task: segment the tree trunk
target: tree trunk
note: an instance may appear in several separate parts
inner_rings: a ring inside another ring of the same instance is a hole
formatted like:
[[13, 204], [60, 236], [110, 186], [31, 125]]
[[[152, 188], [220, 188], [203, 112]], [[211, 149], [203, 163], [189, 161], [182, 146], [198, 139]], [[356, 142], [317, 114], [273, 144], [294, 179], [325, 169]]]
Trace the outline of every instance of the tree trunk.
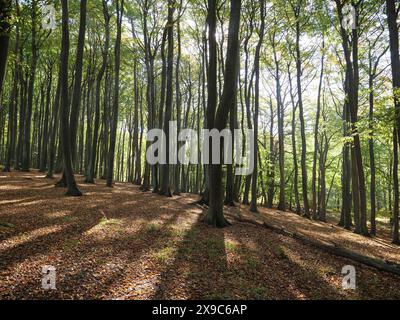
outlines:
[[308, 198], [307, 179], [307, 172], [306, 159], [307, 155], [306, 144], [305, 125], [303, 105], [301, 75], [302, 77], [302, 61], [300, 49], [300, 38], [301, 34], [300, 25], [300, 13], [301, 7], [300, 3], [297, 7], [296, 20], [296, 58], [297, 80], [297, 89], [299, 109], [299, 114], [301, 134], [301, 160], [302, 182], [302, 191], [304, 207], [304, 216], [308, 218], [310, 217], [309, 208]]
[[319, 149], [319, 143], [318, 138], [319, 130], [319, 126], [321, 107], [321, 94], [323, 82], [324, 72], [325, 50], [325, 38], [323, 37], [321, 50], [322, 54], [321, 61], [321, 69], [319, 82], [317, 102], [317, 106], [316, 119], [314, 133], [314, 152], [313, 157], [312, 180], [312, 211], [313, 219], [318, 219], [317, 204], [316, 176], [317, 170], [317, 161]]
[[174, 60], [173, 62], [174, 52], [174, 38], [173, 34], [174, 30], [174, 22], [175, 0], [170, 0], [168, 1], [167, 44], [168, 49], [167, 54], [167, 70], [166, 77], [167, 75], [165, 108], [164, 119], [164, 129], [166, 142], [165, 145], [165, 151], [167, 163], [162, 166], [161, 174], [162, 173], [160, 194], [167, 196], [172, 196], [170, 185], [170, 178], [169, 171], [171, 158], [170, 160], [169, 156], [170, 150], [169, 139], [170, 135], [169, 128], [169, 122], [171, 121], [173, 98], [173, 68]]
[[369, 128], [370, 132], [369, 145], [370, 175], [370, 199], [371, 211], [370, 215], [371, 229], [370, 231], [371, 235], [376, 235], [376, 183], [375, 166], [374, 143], [373, 132], [374, 128], [373, 124], [374, 114], [374, 96], [373, 77], [371, 74], [369, 77]]
[[61, 99], [61, 128], [62, 146], [64, 165], [64, 171], [67, 187], [67, 191], [66, 195], [73, 196], [81, 196], [82, 194], [77, 187], [73, 173], [71, 146], [70, 135], [69, 116], [68, 112], [69, 108], [68, 99], [68, 62], [70, 45], [69, 47], [69, 27], [68, 0], [62, 0], [62, 40], [60, 73]]
[[261, 22], [259, 33], [259, 41], [257, 45], [256, 50], [254, 61], [255, 77], [255, 82], [254, 113], [254, 141], [255, 139], [254, 148], [254, 169], [252, 179], [252, 197], [250, 207], [251, 212], [257, 212], [257, 198], [258, 158], [258, 134], [259, 102], [259, 98], [260, 66], [260, 61], [261, 49], [264, 37], [265, 27], [265, 0], [259, 0], [260, 10], [260, 16]]
[[[400, 144], [400, 100], [397, 92], [400, 87], [400, 65], [399, 42], [399, 31], [397, 22], [398, 14], [396, 7], [395, 0], [386, 0], [387, 10], [387, 17], [389, 30], [392, 74], [392, 78], [394, 94], [394, 98], [396, 121], [395, 127], [398, 135], [394, 134], [394, 140]], [[397, 244], [400, 243], [398, 231], [399, 227], [398, 214], [399, 198], [398, 191], [398, 175], [397, 171], [393, 172], [394, 180], [395, 201], [393, 218], [394, 216], [394, 227], [393, 242]], [[394, 168], [398, 167], [397, 150], [398, 150], [397, 145], [394, 149], [396, 152], [394, 162]]]
[[[3, 171], [7, 172], [11, 171], [12, 162], [14, 162], [14, 167], [16, 163], [15, 156], [15, 151], [17, 128], [18, 86], [19, 78], [18, 80], [19, 74], [18, 65], [16, 64], [13, 70], [13, 83], [10, 96], [9, 107], [8, 134], [7, 143], [8, 141], [7, 150], [7, 156], [4, 169]], [[2, 38], [8, 36], [2, 34], [8, 30], [2, 30], [5, 28], [7, 29], [7, 26], [0, 25], [0, 47], [3, 49], [0, 49], [0, 61], [5, 64], [7, 59], [1, 51], [6, 50], [8, 44], [2, 43], [3, 39]], [[19, 52], [19, 39], [20, 37], [19, 26], [17, 23], [16, 30], [16, 37], [14, 51], [15, 56], [17, 57]], [[1, 83], [4, 77], [5, 65], [0, 67], [0, 96], [2, 92], [2, 87]], [[19, 6], [17, 1], [17, 16], [19, 16]], [[0, 7], [0, 11], [4, 12], [6, 10], [4, 8]], [[4, 3], [7, 5], [7, 1]], [[3, 2], [0, 6], [4, 4]], [[1, 70], [4, 68], [4, 71]]]
[[298, 105], [295, 102], [295, 98], [292, 86], [292, 80], [290, 70], [290, 66], [288, 66], [289, 85], [292, 104], [292, 124], [291, 122], [292, 131], [291, 135], [292, 141], [293, 163], [294, 171], [293, 186], [293, 190], [295, 198], [296, 209], [295, 210], [296, 214], [301, 214], [301, 209], [299, 197], [298, 180], [298, 164], [297, 155], [296, 132], [296, 113]]
[[[180, 21], [178, 17], [177, 26], [177, 34], [178, 50], [176, 62], [175, 76], [176, 96], [176, 111], [177, 129], [178, 135], [181, 129], [181, 101], [180, 84], [180, 80], [179, 76], [181, 71], [180, 69], [181, 49], [181, 40]], [[178, 158], [175, 168], [174, 173], [174, 190], [173, 195], [180, 195], [181, 190], [180, 185], [180, 178], [181, 172], [180, 174], [181, 166]], [[183, 144], [177, 140], [178, 151]]]
[[278, 129], [279, 151], [279, 161], [280, 183], [280, 188], [279, 197], [278, 210], [285, 211], [286, 209], [285, 183], [285, 160], [284, 137], [284, 108], [281, 97], [280, 68], [279, 62], [277, 55], [275, 39], [276, 34], [274, 33], [272, 42], [273, 44], [273, 49], [275, 68], [276, 93], [277, 101], [277, 107]]
[[399, 189], [398, 166], [398, 140], [396, 124], [394, 125], [393, 136], [393, 191], [394, 199], [393, 210], [393, 216], [392, 220], [393, 226], [393, 238], [392, 242], [395, 244], [400, 244], [399, 231]]
[[30, 155], [31, 151], [30, 149], [31, 145], [31, 121], [33, 105], [34, 88], [35, 84], [36, 70], [38, 58], [37, 37], [36, 21], [37, 15], [37, 0], [32, 0], [31, 21], [31, 51], [32, 55], [31, 60], [29, 71], [28, 88], [28, 92], [27, 94], [28, 98], [25, 117], [24, 137], [23, 141], [22, 158], [22, 165], [21, 167], [22, 171], [29, 171], [31, 159]]
[[267, 172], [268, 182], [268, 190], [267, 195], [268, 199], [267, 201], [267, 205], [268, 209], [273, 207], [273, 203], [275, 191], [275, 159], [276, 161], [275, 151], [276, 147], [274, 139], [274, 113], [272, 99], [270, 99], [270, 120], [269, 143], [269, 164]]
[[[212, 127], [220, 131], [226, 128], [227, 121], [229, 112], [232, 112], [236, 98], [239, 67], [238, 61], [239, 57], [239, 34], [240, 24], [241, 0], [231, 0], [228, 43], [225, 67], [224, 86], [220, 104], [215, 117], [215, 121]], [[222, 164], [212, 164], [210, 167], [210, 205], [207, 217], [207, 223], [215, 227], [223, 227], [229, 224], [224, 217], [223, 210], [223, 205], [222, 168]], [[215, 0], [209, 0], [209, 17], [211, 21], [215, 18]], [[212, 69], [211, 63], [209, 68]]]
[[56, 151], [57, 130], [58, 128], [60, 108], [61, 81], [60, 70], [59, 73], [55, 97], [53, 103], [52, 122], [51, 120], [52, 126], [50, 135], [49, 150], [49, 164], [47, 173], [46, 178], [53, 178], [55, 161]]
[[82, 78], [83, 60], [84, 47], [85, 43], [86, 23], [86, 12], [87, 0], [80, 0], [80, 19], [78, 39], [75, 66], [74, 80], [74, 84], [72, 96], [71, 113], [70, 117], [71, 137], [71, 145], [72, 159], [75, 169], [77, 166], [76, 160], [77, 156], [77, 151], [76, 147], [77, 143], [77, 133], [79, 112], [81, 101]]
[[[366, 224], [366, 190], [361, 149], [361, 144], [357, 126], [358, 120], [358, 100], [359, 80], [358, 49], [359, 27], [352, 30], [351, 40], [352, 48], [349, 47], [349, 36], [342, 24], [341, 31], [342, 43], [346, 64], [346, 79], [348, 83], [346, 86], [348, 103], [353, 140], [352, 159], [352, 183], [353, 203], [355, 223], [356, 225], [355, 232], [368, 236], [368, 230]], [[339, 21], [343, 21], [343, 5], [340, 0], [336, 0]], [[360, 3], [355, 7], [356, 13], [356, 24], [358, 27], [359, 19], [358, 12]]]
[[108, 55], [110, 36], [110, 32], [109, 27], [110, 17], [108, 11], [107, 0], [102, 0], [103, 8], [103, 13], [105, 25], [105, 39], [103, 51], [103, 55], [102, 64], [98, 73], [96, 80], [96, 93], [95, 110], [95, 114], [93, 134], [93, 139], [89, 150], [89, 154], [88, 167], [85, 182], [88, 183], [94, 183], [96, 158], [97, 149], [99, 137], [100, 117], [101, 85], [102, 80], [107, 66], [108, 59]]
[[2, 92], [3, 84], [6, 72], [7, 60], [8, 55], [9, 39], [11, 29], [10, 18], [11, 20], [12, 0], [4, 0], [0, 2], [0, 11], [2, 15], [2, 18], [0, 22], [0, 95]]
[[42, 139], [43, 143], [42, 151], [40, 160], [39, 171], [41, 172], [45, 172], [47, 166], [48, 160], [48, 152], [47, 145], [48, 137], [49, 125], [48, 127], [49, 120], [50, 108], [51, 98], [52, 76], [53, 67], [52, 64], [49, 68], [48, 81], [46, 95], [46, 103], [44, 121], [43, 135]]
[[[137, 60], [135, 60], [134, 71], [134, 129], [133, 140], [134, 146], [133, 146], [135, 157], [135, 168], [134, 172], [135, 174], [134, 183], [137, 185], [141, 185], [142, 180], [141, 177], [141, 156], [140, 152], [141, 150], [139, 140], [139, 109], [138, 111], [139, 105], [139, 94], [138, 81]], [[144, 125], [141, 121], [141, 127]]]
[[121, 47], [122, 25], [122, 20], [124, 9], [124, 0], [116, 0], [117, 12], [117, 33], [115, 45], [115, 75], [113, 103], [112, 118], [111, 122], [110, 137], [110, 145], [108, 155], [107, 182], [106, 183], [107, 187], [112, 187], [113, 183], [114, 171], [114, 159], [115, 153], [116, 135], [118, 123], [119, 102], [120, 80], [120, 55]]

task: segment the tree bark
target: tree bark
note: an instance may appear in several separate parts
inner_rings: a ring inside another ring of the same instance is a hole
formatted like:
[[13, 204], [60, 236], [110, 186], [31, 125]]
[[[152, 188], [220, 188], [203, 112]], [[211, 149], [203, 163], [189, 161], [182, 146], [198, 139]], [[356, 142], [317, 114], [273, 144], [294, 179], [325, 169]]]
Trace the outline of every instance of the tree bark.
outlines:
[[31, 122], [33, 106], [34, 91], [36, 74], [36, 70], [38, 58], [37, 37], [37, 28], [36, 24], [37, 12], [37, 0], [32, 0], [31, 21], [31, 54], [32, 54], [29, 71], [28, 86], [28, 90], [27, 95], [28, 99], [27, 102], [25, 118], [24, 127], [24, 135], [22, 153], [22, 162], [21, 171], [30, 171], [31, 153]]
[[399, 188], [398, 165], [398, 140], [396, 124], [395, 124], [393, 132], [393, 189], [393, 218], [392, 220], [393, 238], [392, 242], [395, 244], [400, 244], [399, 233]]
[[250, 207], [251, 212], [257, 212], [257, 198], [258, 158], [258, 134], [259, 102], [259, 98], [260, 92], [259, 88], [260, 78], [260, 62], [261, 48], [263, 43], [265, 28], [265, 0], [259, 0], [260, 10], [260, 21], [259, 40], [256, 49], [254, 61], [255, 76], [255, 80], [254, 115], [254, 137], [255, 141], [254, 146], [254, 169], [252, 177], [252, 197]]
[[319, 133], [319, 125], [321, 109], [321, 94], [323, 82], [324, 73], [325, 51], [325, 39], [323, 37], [321, 50], [322, 54], [321, 61], [321, 69], [319, 82], [317, 102], [317, 106], [316, 119], [314, 133], [314, 152], [313, 157], [312, 180], [312, 211], [313, 219], [318, 219], [317, 204], [317, 191], [316, 184], [317, 162], [319, 147], [318, 135]]
[[120, 70], [120, 55], [121, 47], [122, 25], [122, 19], [124, 11], [124, 0], [116, 0], [117, 12], [117, 33], [114, 52], [115, 56], [115, 75], [113, 103], [112, 116], [110, 132], [110, 145], [108, 153], [108, 160], [107, 179], [106, 183], [107, 187], [112, 187], [113, 183], [114, 171], [114, 162], [116, 139], [116, 134], [118, 123], [119, 102]]
[[[400, 65], [399, 42], [399, 28], [397, 23], [398, 13], [396, 7], [395, 0], [386, 0], [387, 12], [387, 18], [389, 31], [390, 47], [391, 56], [392, 74], [392, 79], [394, 95], [395, 114], [396, 116], [395, 123], [395, 127], [397, 130], [397, 134], [398, 135], [394, 134], [394, 138], [400, 145], [400, 100], [399, 96], [400, 80]], [[394, 186], [395, 194], [395, 205], [393, 217], [394, 219], [394, 227], [393, 242], [397, 244], [400, 244], [398, 229], [399, 229], [398, 214], [398, 180], [397, 182], [397, 186]], [[394, 172], [394, 177], [398, 176], [398, 172]], [[397, 155], [393, 162], [398, 162]], [[394, 179], [394, 185], [396, 182]], [[396, 149], [397, 152], [397, 146]]]
[[169, 141], [170, 132], [169, 131], [169, 123], [171, 120], [172, 111], [173, 95], [173, 70], [174, 44], [174, 38], [173, 34], [174, 30], [174, 22], [175, 0], [168, 0], [168, 11], [167, 34], [167, 45], [168, 49], [167, 58], [167, 70], [166, 77], [167, 75], [165, 108], [164, 119], [164, 129], [166, 141], [165, 146], [165, 151], [167, 163], [162, 166], [161, 174], [162, 173], [160, 194], [168, 197], [172, 196], [170, 185], [170, 181], [169, 170], [170, 166], [169, 151], [170, 150]]
[[275, 66], [276, 95], [277, 105], [278, 132], [279, 156], [279, 168], [280, 176], [279, 193], [279, 197], [278, 210], [284, 211], [286, 210], [286, 206], [285, 183], [286, 185], [285, 176], [285, 159], [284, 136], [284, 107], [282, 102], [281, 91], [281, 79], [280, 62], [278, 58], [276, 45], [277, 47], [276, 38], [276, 31], [274, 31], [271, 41], [273, 49], [274, 62]]
[[49, 66], [48, 81], [46, 95], [46, 103], [44, 120], [44, 124], [42, 142], [43, 146], [42, 147], [42, 151], [40, 159], [39, 171], [41, 172], [45, 172], [47, 166], [48, 160], [48, 150], [47, 146], [49, 126], [48, 124], [49, 122], [50, 110], [51, 98], [52, 76], [53, 66], [51, 65]]
[[294, 191], [296, 209], [295, 210], [296, 214], [301, 214], [301, 209], [299, 197], [298, 180], [298, 164], [297, 155], [296, 132], [296, 112], [298, 107], [298, 103], [295, 103], [295, 98], [292, 86], [292, 79], [290, 70], [290, 66], [288, 66], [288, 71], [290, 91], [291, 98], [292, 104], [292, 124], [291, 122], [292, 131], [291, 135], [292, 141], [293, 163], [294, 170], [293, 185], [293, 193]]
[[105, 38], [103, 50], [102, 64], [96, 78], [96, 93], [95, 110], [95, 114], [93, 134], [93, 139], [89, 150], [89, 154], [88, 167], [85, 182], [88, 183], [94, 183], [95, 173], [96, 156], [99, 137], [100, 117], [101, 87], [101, 83], [104, 76], [108, 61], [108, 55], [110, 36], [110, 31], [109, 27], [110, 17], [108, 11], [108, 7], [107, 0], [102, 0], [103, 8], [103, 12], [105, 27]]
[[0, 2], [0, 10], [2, 17], [0, 23], [0, 95], [2, 92], [3, 84], [6, 72], [7, 60], [8, 54], [9, 40], [11, 28], [11, 18], [12, 0], [4, 0]]
[[[19, 78], [18, 80], [19, 75], [18, 64], [16, 63], [13, 70], [13, 83], [10, 96], [9, 107], [8, 134], [7, 143], [8, 141], [7, 150], [7, 156], [5, 166], [3, 172], [10, 172], [13, 162], [15, 167], [16, 162], [15, 155], [15, 151], [17, 128], [18, 86]], [[0, 22], [0, 48], [0, 59], [1, 63], [4, 63], [4, 66], [0, 66], [0, 96], [2, 92], [2, 83], [5, 71], [7, 58], [6, 57], [8, 52], [4, 54], [3, 50], [7, 50], [8, 43], [5, 43], [8, 31], [7, 21], [5, 26]], [[14, 51], [15, 56], [17, 57], [19, 52], [19, 47], [20, 31], [18, 23], [16, 26], [16, 35]], [[0, 11], [5, 12], [11, 8], [11, 0], [7, 5], [7, 1], [0, 4]], [[19, 5], [17, 1], [16, 7], [17, 5], [17, 16], [19, 16]], [[1, 7], [5, 5], [5, 8]]]
[[79, 111], [81, 102], [82, 80], [83, 59], [84, 47], [85, 43], [86, 23], [87, 10], [86, 9], [87, 4], [87, 0], [80, 0], [80, 19], [78, 39], [75, 66], [74, 84], [72, 96], [71, 113], [70, 117], [71, 137], [71, 147], [73, 164], [76, 169], [77, 148], [76, 150], [77, 140], [77, 134]]
[[[241, 0], [231, 0], [228, 43], [225, 67], [225, 72], [223, 92], [219, 106], [215, 117], [215, 121], [212, 127], [220, 131], [226, 128], [228, 116], [234, 106], [235, 97], [237, 93], [237, 86], [239, 67], [238, 69], [239, 49], [239, 32], [240, 24]], [[210, 164], [210, 205], [207, 217], [207, 223], [215, 227], [224, 227], [229, 224], [225, 218], [223, 212], [223, 205], [222, 168], [222, 164]], [[210, 20], [215, 20], [215, 0], [209, 0], [209, 16]], [[210, 63], [210, 69], [214, 68]], [[215, 38], [215, 33], [211, 35]], [[213, 84], [214, 89], [216, 89]]]
[[304, 216], [308, 218], [310, 217], [309, 209], [308, 194], [307, 183], [308, 185], [307, 168], [306, 164], [307, 158], [305, 124], [304, 115], [303, 100], [302, 96], [303, 92], [301, 79], [302, 75], [302, 61], [300, 47], [300, 39], [301, 35], [300, 24], [300, 12], [302, 4], [299, 3], [295, 8], [296, 26], [296, 58], [297, 80], [297, 87], [298, 101], [299, 113], [301, 136], [301, 161], [302, 183], [302, 189], [304, 212]]
[[64, 166], [64, 171], [67, 187], [67, 191], [66, 195], [73, 196], [81, 196], [82, 194], [77, 187], [73, 172], [71, 148], [70, 133], [69, 116], [68, 112], [69, 108], [68, 100], [68, 63], [70, 43], [69, 42], [69, 27], [68, 0], [62, 0], [62, 40], [60, 73], [61, 101], [61, 128], [62, 146]]
[[[181, 69], [180, 71], [181, 51], [181, 39], [180, 22], [180, 18], [178, 18], [177, 25], [177, 35], [178, 49], [176, 61], [175, 77], [176, 95], [176, 102], [175, 100], [176, 110], [177, 131], [179, 135], [181, 128], [181, 103], [180, 80], [180, 75]], [[180, 163], [178, 158], [175, 168], [174, 173], [174, 190], [173, 195], [180, 195], [181, 191], [180, 183], [181, 167]], [[183, 144], [177, 140], [178, 151]], [[177, 14], [180, 15], [180, 13]]]
[[[349, 35], [341, 23], [341, 31], [342, 43], [346, 64], [346, 79], [348, 82], [346, 88], [348, 89], [346, 93], [347, 95], [351, 126], [351, 130], [353, 138], [353, 146], [351, 154], [352, 158], [351, 162], [352, 164], [351, 169], [354, 218], [356, 227], [355, 232], [368, 236], [368, 230], [366, 224], [366, 190], [361, 149], [361, 144], [357, 126], [358, 118], [358, 100], [359, 78], [358, 53], [359, 23], [359, 4], [355, 6], [356, 14], [356, 24], [357, 28], [353, 29], [350, 43], [349, 40]], [[340, 0], [336, 0], [338, 14], [340, 22], [344, 20], [343, 13], [343, 5]], [[348, 46], [351, 42], [352, 49]]]

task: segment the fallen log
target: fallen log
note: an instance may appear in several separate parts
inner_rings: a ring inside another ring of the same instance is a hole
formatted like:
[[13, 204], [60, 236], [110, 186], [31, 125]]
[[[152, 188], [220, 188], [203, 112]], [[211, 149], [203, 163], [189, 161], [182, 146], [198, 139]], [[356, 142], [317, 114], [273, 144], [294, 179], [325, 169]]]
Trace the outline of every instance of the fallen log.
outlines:
[[282, 227], [272, 225], [265, 222], [261, 223], [251, 219], [241, 218], [242, 219], [237, 219], [239, 222], [248, 223], [266, 228], [275, 232], [292, 238], [332, 254], [338, 256], [349, 259], [358, 263], [366, 265], [377, 269], [383, 271], [398, 275], [400, 276], [400, 265], [394, 262], [385, 260], [378, 258], [364, 255], [340, 246], [336, 243], [319, 240], [311, 239], [305, 235], [287, 230]]

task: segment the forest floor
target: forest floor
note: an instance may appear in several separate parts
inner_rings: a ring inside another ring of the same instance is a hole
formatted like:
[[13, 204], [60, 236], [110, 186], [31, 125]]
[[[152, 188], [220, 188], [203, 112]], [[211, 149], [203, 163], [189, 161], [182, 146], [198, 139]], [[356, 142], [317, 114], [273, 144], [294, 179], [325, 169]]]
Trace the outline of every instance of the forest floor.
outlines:
[[[232, 226], [222, 229], [213, 229], [203, 223], [204, 210], [192, 204], [196, 196], [186, 195], [168, 198], [151, 193], [142, 193], [137, 186], [117, 182], [112, 189], [106, 188], [100, 179], [97, 185], [86, 185], [79, 175], [78, 183], [85, 196], [77, 198], [64, 197], [65, 190], [54, 187], [55, 180], [45, 179], [43, 174], [34, 171], [30, 173], [0, 173], [0, 299], [385, 299], [400, 299], [400, 277], [335, 256], [294, 239], [259, 226], [237, 221], [233, 218], [239, 209], [243, 217], [268, 222], [317, 239], [335, 242], [362, 253], [400, 262], [400, 249], [392, 245], [384, 232], [380, 238], [365, 238], [343, 230], [330, 223], [324, 224], [299, 217], [294, 214], [260, 208], [260, 213], [254, 216], [244, 206], [226, 209]], [[354, 265], [357, 273], [357, 290], [342, 290], [342, 267], [346, 265]], [[57, 275], [56, 290], [45, 290], [41, 288], [42, 266], [54, 265]]]

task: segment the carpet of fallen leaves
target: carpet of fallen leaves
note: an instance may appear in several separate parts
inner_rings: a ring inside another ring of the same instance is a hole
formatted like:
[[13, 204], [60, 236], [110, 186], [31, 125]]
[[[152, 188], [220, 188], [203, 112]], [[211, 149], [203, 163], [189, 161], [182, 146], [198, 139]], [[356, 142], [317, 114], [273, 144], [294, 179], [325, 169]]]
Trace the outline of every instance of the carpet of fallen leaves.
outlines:
[[260, 222], [265, 222], [276, 227], [283, 228], [288, 231], [306, 236], [308, 238], [328, 243], [333, 243], [364, 255], [395, 263], [400, 264], [400, 247], [391, 243], [390, 227], [386, 226], [386, 228], [378, 229], [377, 237], [365, 237], [346, 230], [338, 226], [338, 221], [334, 220], [333, 217], [328, 217], [328, 223], [307, 219], [291, 212], [286, 212], [260, 207], [258, 208], [259, 212], [255, 213], [250, 212], [248, 208], [246, 207], [239, 209], [242, 217]]
[[[0, 173], [0, 299], [385, 299], [400, 299], [400, 278], [329, 254], [261, 227], [232, 220], [232, 226], [224, 229], [213, 229], [201, 222], [204, 210], [191, 204], [196, 197], [187, 195], [168, 198], [151, 193], [142, 193], [136, 185], [118, 183], [111, 189], [104, 186], [104, 181], [99, 180], [96, 185], [85, 185], [78, 176], [79, 186], [84, 193], [83, 197], [76, 198], [64, 197], [65, 190], [54, 187], [55, 180], [46, 179], [39, 172], [23, 173]], [[281, 219], [280, 224], [288, 223], [293, 228], [298, 229], [324, 237], [335, 237], [335, 241], [341, 240], [338, 229], [325, 234], [329, 226], [318, 224], [311, 231], [310, 222], [297, 221], [296, 217], [261, 210], [262, 219]], [[350, 264], [357, 268], [357, 290], [342, 290], [342, 267]], [[46, 265], [56, 266], [57, 276], [56, 290], [44, 290], [41, 285], [42, 269]], [[387, 242], [370, 240], [360, 247], [361, 251], [382, 242], [383, 248], [373, 248], [375, 254], [386, 254], [395, 260], [398, 250], [386, 248]], [[345, 232], [345, 241], [359, 241], [351, 233]]]

